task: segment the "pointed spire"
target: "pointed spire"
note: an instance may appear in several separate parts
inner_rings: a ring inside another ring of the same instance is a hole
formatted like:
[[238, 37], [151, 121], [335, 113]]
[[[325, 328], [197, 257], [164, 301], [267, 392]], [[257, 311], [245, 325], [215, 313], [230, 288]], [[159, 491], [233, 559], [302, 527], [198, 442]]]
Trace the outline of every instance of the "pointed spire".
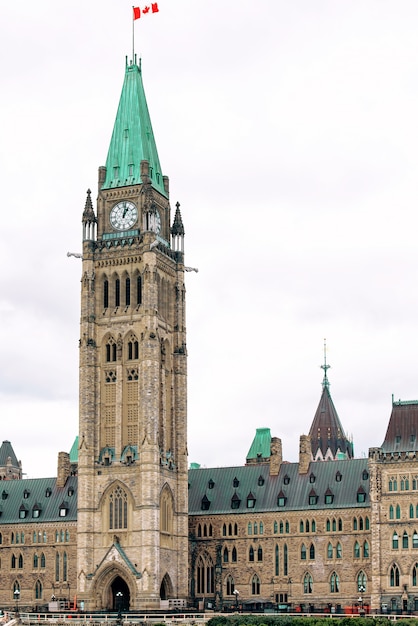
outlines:
[[180, 204], [178, 201], [176, 204], [176, 210], [172, 228], [171, 232], [173, 236], [178, 235], [184, 236], [185, 232], [182, 220], [182, 218], [180, 210]]
[[329, 391], [330, 384], [327, 375], [327, 370], [331, 367], [327, 364], [326, 357], [326, 344], [324, 339], [324, 363], [321, 367], [324, 371], [324, 377], [322, 383], [322, 395], [309, 432], [311, 440], [312, 458], [315, 460], [323, 460], [343, 458], [353, 458], [354, 455], [352, 442], [346, 436], [339, 418]]
[[91, 190], [89, 189], [88, 188], [84, 211], [83, 212], [83, 222], [96, 222], [96, 219], [92, 203], [91, 196]]
[[173, 249], [177, 252], [184, 253], [184, 236], [185, 232], [182, 220], [180, 209], [180, 204], [178, 201], [176, 204], [176, 211], [173, 223], [171, 230], [172, 240], [172, 245]]
[[141, 175], [141, 162], [148, 162], [148, 174], [151, 185], [163, 195], [169, 197], [165, 187], [143, 86], [141, 68], [136, 62], [126, 63], [125, 76], [115, 122], [106, 162], [106, 175], [102, 189], [106, 189], [127, 186], [144, 182]]

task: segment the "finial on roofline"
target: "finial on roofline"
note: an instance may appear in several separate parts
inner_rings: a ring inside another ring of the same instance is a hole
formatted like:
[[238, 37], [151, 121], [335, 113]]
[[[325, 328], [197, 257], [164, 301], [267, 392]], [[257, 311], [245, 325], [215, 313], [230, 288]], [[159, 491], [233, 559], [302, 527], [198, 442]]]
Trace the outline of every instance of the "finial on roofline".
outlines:
[[330, 383], [329, 383], [327, 375], [327, 371], [330, 367], [331, 366], [327, 364], [326, 357], [326, 339], [324, 339], [324, 364], [320, 366], [324, 371], [324, 377], [322, 383], [322, 387], [325, 388], [329, 389], [329, 387]]

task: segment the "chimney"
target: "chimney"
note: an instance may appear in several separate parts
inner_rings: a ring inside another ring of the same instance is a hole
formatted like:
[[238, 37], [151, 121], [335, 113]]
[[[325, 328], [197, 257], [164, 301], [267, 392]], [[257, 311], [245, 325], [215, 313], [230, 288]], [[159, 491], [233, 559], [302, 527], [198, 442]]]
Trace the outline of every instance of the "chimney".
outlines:
[[311, 446], [311, 439], [309, 435], [300, 435], [299, 456], [299, 474], [306, 474], [308, 471], [310, 463], [312, 459]]
[[280, 438], [276, 437], [271, 437], [270, 458], [269, 460], [270, 464], [270, 475], [278, 475], [282, 461], [282, 442]]
[[57, 487], [64, 487], [67, 480], [71, 473], [71, 469], [70, 458], [69, 454], [65, 452], [59, 452], [58, 457], [57, 481], [56, 483]]

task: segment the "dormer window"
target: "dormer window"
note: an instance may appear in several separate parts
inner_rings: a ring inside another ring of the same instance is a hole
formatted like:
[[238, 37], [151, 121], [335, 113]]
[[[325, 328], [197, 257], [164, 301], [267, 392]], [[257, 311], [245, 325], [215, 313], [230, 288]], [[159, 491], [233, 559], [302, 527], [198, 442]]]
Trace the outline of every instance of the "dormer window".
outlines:
[[28, 511], [26, 507], [22, 504], [19, 509], [19, 519], [25, 519], [27, 516]]
[[258, 486], [263, 486], [265, 481], [264, 480], [263, 476], [260, 475], [258, 479]]
[[8, 493], [7, 491], [3, 490], [2, 495], [2, 499], [5, 500], [7, 499], [9, 494]]
[[339, 470], [336, 474], [335, 478], [336, 482], [341, 482], [342, 478], [342, 475], [340, 471]]
[[239, 484], [239, 481], [236, 476], [233, 480], [233, 486], [234, 488], [238, 488]]
[[23, 493], [23, 495], [24, 499], [28, 499], [30, 495], [30, 490], [29, 492], [26, 488]]
[[250, 492], [247, 497], [247, 508], [254, 508], [256, 500], [256, 499], [252, 493]]
[[284, 477], [283, 481], [284, 485], [288, 485], [290, 482], [290, 477], [286, 474]]
[[277, 498], [277, 506], [280, 507], [284, 507], [286, 504], [286, 497], [283, 491], [280, 491]]
[[40, 516], [41, 508], [39, 504], [37, 503], [33, 506], [32, 511], [32, 518], [39, 518]]
[[59, 509], [59, 516], [62, 517], [66, 517], [68, 514], [69, 507], [67, 502], [64, 501], [60, 504]]
[[74, 489], [73, 487], [69, 487], [67, 492], [69, 497], [73, 496], [74, 494]]
[[362, 476], [362, 480], [368, 480], [369, 476], [369, 474], [367, 470], [365, 470], [367, 469], [363, 470]]
[[326, 492], [325, 491], [324, 503], [330, 505], [328, 504], [332, 504], [334, 500], [334, 496], [331, 490], [328, 488]]
[[211, 478], [208, 483], [208, 487], [209, 489], [213, 489], [215, 485], [214, 481]]
[[357, 502], [360, 503], [364, 503], [366, 500], [366, 495], [365, 491], [363, 487], [359, 487], [359, 488], [357, 491]]
[[315, 483], [316, 479], [316, 477], [312, 472], [309, 477], [309, 482], [311, 483]]
[[318, 500], [318, 497], [314, 489], [313, 488], [309, 494], [309, 505], [316, 505]]
[[209, 510], [210, 506], [210, 500], [206, 497], [208, 496], [204, 495], [201, 502], [201, 509], [202, 511], [206, 511]]
[[240, 499], [236, 492], [235, 492], [231, 499], [231, 509], [239, 509], [241, 500]]
[[45, 492], [45, 497], [48, 498], [52, 495], [52, 492], [51, 488], [48, 487]]

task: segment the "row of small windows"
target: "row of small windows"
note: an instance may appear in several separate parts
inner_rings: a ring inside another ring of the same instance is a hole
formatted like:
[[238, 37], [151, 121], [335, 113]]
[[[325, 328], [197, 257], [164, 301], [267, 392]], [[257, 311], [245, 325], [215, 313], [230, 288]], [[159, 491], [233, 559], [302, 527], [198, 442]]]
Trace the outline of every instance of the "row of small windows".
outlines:
[[[340, 542], [339, 542], [334, 546], [330, 541], [327, 546], [327, 551], [326, 555], [328, 560], [335, 559], [342, 559], [343, 555], [342, 546]], [[354, 558], [361, 558], [362, 555], [365, 559], [369, 557], [369, 545], [366, 540], [361, 546], [360, 543], [356, 541], [354, 545]], [[304, 543], [303, 545], [302, 543], [300, 555], [301, 560], [307, 560], [308, 551]], [[315, 547], [312, 543], [309, 547], [309, 560], [315, 560]]]
[[409, 476], [405, 475], [400, 477], [396, 476], [391, 476], [388, 481], [388, 491], [398, 491], [398, 486], [400, 491], [409, 491], [411, 487], [414, 491], [418, 490], [418, 475], [413, 477], [411, 482]]
[[[343, 532], [343, 522], [341, 518], [328, 518], [325, 523], [325, 532]], [[299, 523], [299, 533], [317, 533], [317, 528], [315, 519], [301, 519]], [[370, 529], [370, 522], [368, 517], [359, 516], [353, 518], [352, 526], [354, 531], [362, 531]], [[273, 534], [290, 534], [290, 525], [288, 520], [275, 520], [273, 523]], [[248, 522], [247, 527], [247, 535], [264, 535], [264, 525], [262, 521], [256, 522]], [[213, 526], [199, 523], [197, 527], [197, 535], [199, 538], [204, 537], [213, 537]], [[231, 524], [223, 524], [222, 529], [222, 536], [238, 536], [238, 525], [229, 523]]]
[[[122, 306], [131, 306], [131, 301], [137, 306], [142, 305], [142, 281], [141, 276], [137, 276], [134, 287], [134, 293], [132, 293], [131, 284], [131, 279], [127, 276], [121, 284], [120, 278], [115, 278], [112, 284], [110, 284], [108, 279], [103, 280], [103, 308], [106, 309], [113, 305], [116, 308]], [[114, 288], [111, 294], [111, 286]]]
[[[10, 536], [10, 545], [25, 544], [25, 532], [12, 532]], [[47, 535], [46, 531], [34, 531], [32, 535], [32, 543], [47, 543]], [[70, 534], [68, 530], [55, 531], [55, 542], [61, 542], [61, 543], [70, 541]], [[0, 545], [3, 544], [3, 536], [0, 532]]]
[[[395, 505], [397, 506], [390, 505], [389, 510], [389, 519], [393, 520], [394, 519], [401, 519], [401, 508], [399, 504]], [[418, 520], [418, 504], [414, 505], [411, 503], [409, 506], [409, 517], [410, 519], [417, 518]]]
[[[401, 541], [402, 549], [409, 549], [409, 536], [406, 530], [405, 530], [401, 537]], [[392, 538], [392, 549], [399, 549], [399, 536], [395, 529]], [[418, 534], [416, 530], [415, 530], [412, 536], [412, 548], [418, 549]]]
[[238, 534], [238, 527], [237, 523], [231, 524], [233, 523], [229, 523], [228, 525], [224, 523], [222, 529], [222, 536], [237, 536]]
[[[212, 537], [213, 535], [213, 531], [212, 524], [208, 524], [204, 523], [206, 524], [198, 524], [197, 531], [197, 536], [200, 537]], [[226, 528], [225, 523], [224, 526]]]
[[[56, 575], [55, 579], [59, 581], [62, 574], [62, 580], [67, 580], [67, 565], [68, 559], [66, 551], [62, 554], [57, 552], [55, 556], [55, 564], [56, 566], [55, 571]], [[33, 556], [32, 565], [34, 569], [42, 568], [41, 569], [46, 568], [46, 561], [45, 554], [42, 552], [39, 556], [36, 552]], [[12, 553], [10, 564], [12, 569], [24, 569], [24, 558], [21, 553], [17, 555]]]
[[256, 522], [252, 523], [253, 522], [249, 522], [247, 526], [247, 534], [250, 535], [254, 534], [255, 535], [260, 534], [258, 535], [263, 535], [264, 533], [264, 526], [262, 521], [258, 522], [260, 523]]

